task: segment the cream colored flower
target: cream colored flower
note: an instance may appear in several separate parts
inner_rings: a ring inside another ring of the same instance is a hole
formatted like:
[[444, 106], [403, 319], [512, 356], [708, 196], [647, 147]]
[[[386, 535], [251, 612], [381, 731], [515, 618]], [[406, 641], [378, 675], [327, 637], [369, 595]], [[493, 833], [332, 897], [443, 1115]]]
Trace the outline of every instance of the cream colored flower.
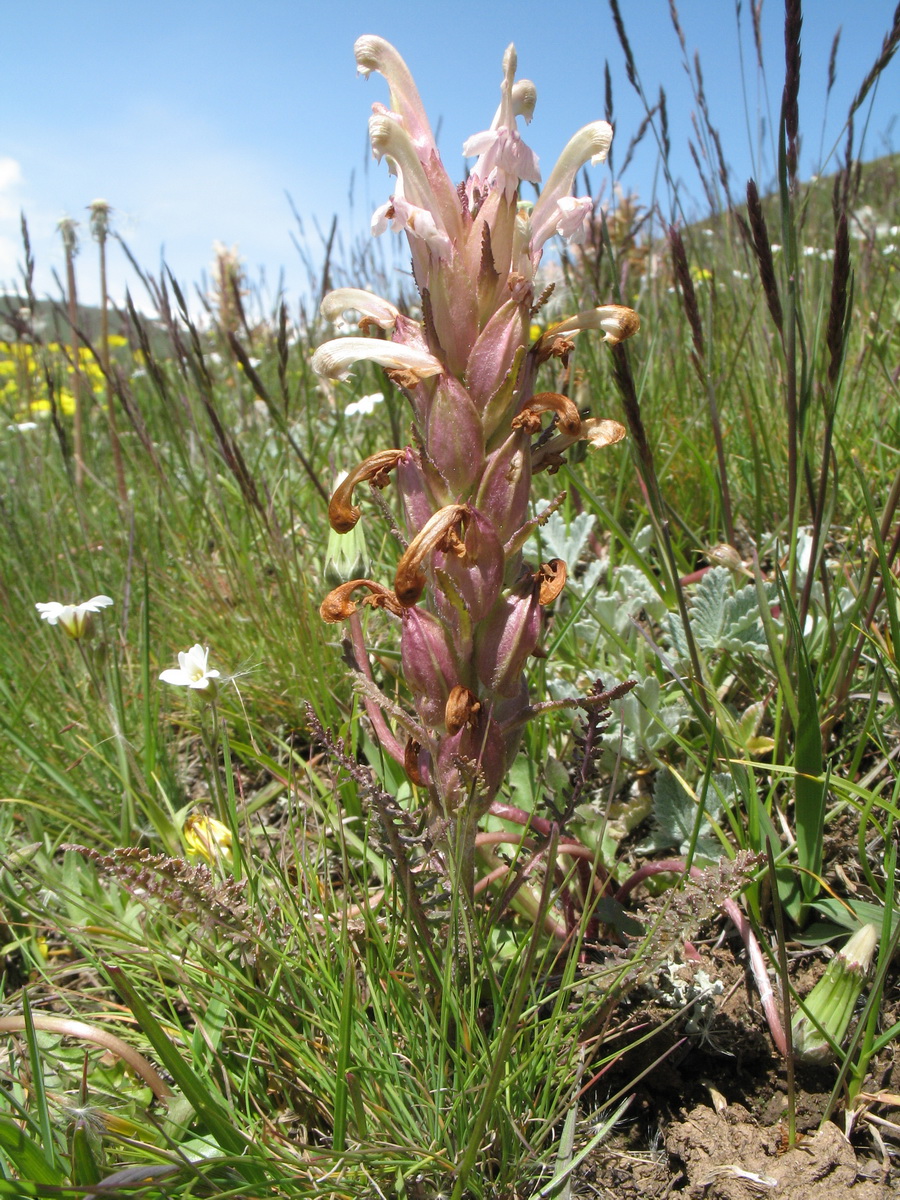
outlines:
[[98, 595], [78, 605], [64, 604], [55, 601], [34, 604], [40, 615], [51, 625], [60, 625], [67, 634], [74, 639], [81, 639], [89, 635], [91, 623], [90, 614], [98, 612], [114, 603], [113, 599], [104, 595]]

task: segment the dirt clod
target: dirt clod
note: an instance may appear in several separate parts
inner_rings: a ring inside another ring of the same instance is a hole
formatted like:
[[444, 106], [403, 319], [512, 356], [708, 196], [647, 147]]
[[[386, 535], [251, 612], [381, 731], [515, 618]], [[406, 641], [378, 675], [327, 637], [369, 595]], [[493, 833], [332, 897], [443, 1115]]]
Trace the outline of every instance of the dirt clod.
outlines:
[[681, 1162], [687, 1180], [682, 1195], [700, 1200], [749, 1200], [770, 1194], [774, 1200], [875, 1200], [883, 1200], [896, 1193], [888, 1184], [875, 1182], [860, 1175], [855, 1151], [836, 1125], [827, 1122], [818, 1132], [800, 1139], [793, 1147], [788, 1147], [784, 1128], [760, 1126], [742, 1105], [730, 1105], [721, 1113], [700, 1105], [669, 1127], [664, 1141], [669, 1154]]

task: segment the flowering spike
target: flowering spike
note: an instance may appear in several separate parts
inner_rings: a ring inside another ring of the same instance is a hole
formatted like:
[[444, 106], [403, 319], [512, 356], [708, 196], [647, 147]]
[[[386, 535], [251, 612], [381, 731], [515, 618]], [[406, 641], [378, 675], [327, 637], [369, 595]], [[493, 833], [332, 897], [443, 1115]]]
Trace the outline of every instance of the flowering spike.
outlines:
[[[393, 592], [369, 579], [354, 579], [331, 592], [321, 607], [324, 620], [340, 621], [363, 602], [401, 615], [401, 665], [419, 720], [384, 699], [369, 698], [382, 709], [380, 735], [416, 785], [426, 788], [433, 815], [452, 821], [465, 806], [469, 862], [473, 856], [474, 821], [493, 799], [518, 749], [522, 722], [539, 709], [529, 703], [524, 663], [538, 651], [544, 608], [562, 592], [567, 570], [561, 559], [530, 567], [521, 562], [525, 542], [563, 498], [529, 521], [529, 491], [534, 470], [557, 470], [563, 451], [578, 440], [610, 445], [625, 433], [616, 422], [581, 417], [573, 401], [559, 392], [534, 392], [538, 369], [553, 356], [564, 361], [574, 345], [569, 335], [592, 327], [613, 343], [637, 330], [638, 317], [623, 306], [607, 305], [558, 324], [531, 344], [530, 325], [535, 309], [535, 274], [545, 240], [556, 233], [573, 243], [585, 239], [594, 212], [592, 199], [570, 194], [582, 164], [606, 156], [612, 131], [604, 121], [584, 126], [567, 145], [532, 211], [519, 200], [519, 184], [540, 181], [537, 158], [522, 139], [517, 123], [533, 116], [537, 92], [530, 80], [517, 81], [515, 47], [504, 53], [499, 105], [488, 128], [467, 140], [463, 154], [476, 158], [465, 184], [453, 187], [441, 163], [412, 77], [398, 51], [370, 34], [355, 43], [360, 72], [380, 71], [389, 83], [391, 108], [375, 103], [370, 123], [372, 150], [395, 178], [393, 194], [374, 214], [372, 232], [400, 231], [407, 237], [422, 318], [414, 321], [380, 298], [358, 289], [340, 289], [324, 298], [321, 314], [332, 323], [358, 312], [361, 330], [383, 330], [391, 337], [345, 337], [327, 342], [313, 355], [313, 368], [327, 378], [345, 380], [357, 360], [380, 364], [411, 401], [413, 448], [385, 451], [366, 460], [336, 489], [328, 513], [334, 529], [352, 530], [360, 517], [352, 493], [363, 478], [379, 484], [393, 468], [404, 529], [393, 529], [404, 548], [397, 565]], [[556, 426], [531, 451], [530, 434], [540, 432], [543, 413], [552, 413]], [[404, 751], [388, 723], [392, 720], [410, 736]]]

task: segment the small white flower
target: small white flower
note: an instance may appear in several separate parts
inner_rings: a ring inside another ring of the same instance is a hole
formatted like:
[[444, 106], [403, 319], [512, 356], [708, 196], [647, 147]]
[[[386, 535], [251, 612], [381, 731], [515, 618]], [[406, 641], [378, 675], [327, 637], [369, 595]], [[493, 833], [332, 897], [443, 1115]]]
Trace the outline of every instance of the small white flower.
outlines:
[[185, 686], [192, 689], [206, 690], [210, 688], [212, 681], [220, 677], [220, 671], [207, 669], [209, 648], [196, 643], [189, 651], [178, 653], [179, 668], [165, 669], [158, 678], [162, 681], [177, 686]]
[[375, 409], [377, 405], [383, 402], [384, 396], [380, 391], [363, 396], [347, 405], [344, 411], [346, 416], [370, 415]]
[[55, 601], [34, 604], [40, 615], [51, 625], [60, 625], [69, 636], [75, 639], [84, 638], [90, 631], [90, 615], [114, 604], [113, 599], [105, 595], [98, 595], [78, 605], [65, 605]]
[[10, 424], [7, 427], [8, 431], [15, 432], [28, 432], [38, 428], [38, 424], [33, 421], [27, 421], [18, 423]]

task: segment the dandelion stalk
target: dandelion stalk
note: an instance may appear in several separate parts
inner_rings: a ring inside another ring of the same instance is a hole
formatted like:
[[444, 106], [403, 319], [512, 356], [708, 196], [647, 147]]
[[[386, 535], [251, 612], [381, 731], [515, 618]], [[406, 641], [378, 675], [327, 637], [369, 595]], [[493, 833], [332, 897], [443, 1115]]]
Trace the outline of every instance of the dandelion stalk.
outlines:
[[76, 279], [74, 261], [78, 248], [76, 229], [78, 224], [73, 218], [64, 218], [58, 225], [64, 248], [66, 267], [66, 285], [72, 361], [71, 370], [72, 392], [75, 406], [74, 415], [75, 488], [79, 490], [83, 487], [85, 470], [84, 453], [84, 417], [82, 401], [79, 350]]
[[108, 427], [119, 499], [124, 505], [128, 498], [120, 441], [116, 421], [110, 357], [106, 246], [109, 228], [110, 205], [104, 200], [98, 198], [89, 205], [91, 231], [98, 245], [101, 300], [100, 316], [101, 324], [100, 339], [101, 363], [105, 379]]

